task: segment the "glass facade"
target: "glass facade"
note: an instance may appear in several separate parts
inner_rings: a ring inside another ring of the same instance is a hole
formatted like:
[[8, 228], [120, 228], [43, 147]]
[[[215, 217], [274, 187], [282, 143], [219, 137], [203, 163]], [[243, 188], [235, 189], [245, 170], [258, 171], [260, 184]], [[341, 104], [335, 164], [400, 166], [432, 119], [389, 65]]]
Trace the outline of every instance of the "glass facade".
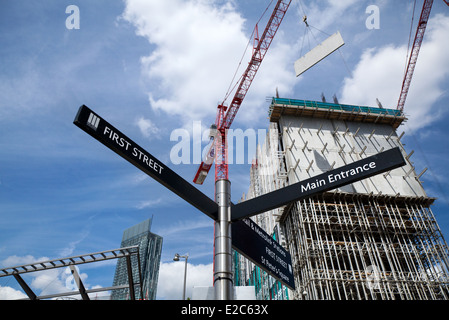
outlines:
[[[139, 245], [140, 264], [141, 272], [143, 293], [142, 296], [144, 300], [155, 300], [158, 280], [163, 238], [150, 232], [152, 221], [152, 217], [132, 227], [125, 230], [122, 238], [121, 247], [125, 247]], [[124, 285], [128, 284], [128, 276], [126, 258], [120, 258], [117, 263], [113, 284], [113, 286]], [[127, 289], [113, 290], [111, 297], [112, 300], [129, 300], [129, 289]], [[132, 271], [134, 284], [139, 282], [139, 273], [137, 256], [132, 256]], [[135, 296], [137, 300], [141, 298], [140, 286], [135, 286]]]
[[[254, 264], [238, 253], [237, 251], [233, 250], [233, 258], [234, 280], [236, 286], [254, 286], [256, 298], [258, 300], [289, 300], [288, 288], [259, 267]], [[271, 237], [276, 241], [278, 241], [279, 235], [278, 227], [276, 225]]]
[[288, 288], [257, 266], [246, 259], [236, 251], [233, 251], [234, 257], [233, 261], [235, 286], [253, 286], [255, 290], [256, 300], [289, 300]]

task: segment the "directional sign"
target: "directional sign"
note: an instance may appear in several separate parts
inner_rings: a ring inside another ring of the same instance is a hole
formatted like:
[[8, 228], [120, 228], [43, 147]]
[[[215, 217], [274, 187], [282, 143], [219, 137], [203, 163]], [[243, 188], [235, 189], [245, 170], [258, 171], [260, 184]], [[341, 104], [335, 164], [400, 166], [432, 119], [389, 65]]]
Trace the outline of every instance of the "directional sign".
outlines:
[[74, 124], [125, 159], [192, 205], [213, 219], [217, 220], [218, 207], [216, 203], [185, 180], [121, 132], [86, 106], [81, 106], [75, 119]]
[[293, 290], [295, 289], [291, 258], [290, 254], [252, 220], [245, 219], [232, 224], [232, 243], [234, 249], [275, 278]]
[[399, 167], [405, 165], [405, 161], [399, 148], [395, 148], [330, 171], [306, 180], [240, 203], [232, 207], [232, 221], [236, 221], [262, 213], [302, 199], [340, 187]]

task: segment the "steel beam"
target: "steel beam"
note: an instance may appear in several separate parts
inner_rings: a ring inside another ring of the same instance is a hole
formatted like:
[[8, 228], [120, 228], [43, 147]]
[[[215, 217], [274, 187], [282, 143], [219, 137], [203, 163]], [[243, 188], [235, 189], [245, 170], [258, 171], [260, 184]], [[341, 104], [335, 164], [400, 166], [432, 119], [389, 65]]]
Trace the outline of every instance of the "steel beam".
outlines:
[[129, 288], [130, 298], [131, 300], [135, 300], [135, 292], [133, 279], [132, 268], [131, 259], [130, 255], [126, 255], [126, 259], [128, 276]]
[[78, 273], [74, 265], [70, 266], [70, 269], [78, 288], [81, 296], [83, 300], [90, 300], [90, 299], [83, 284], [79, 274]]
[[37, 300], [37, 296], [36, 295], [26, 283], [20, 275], [16, 274], [14, 274], [14, 277], [25, 292], [31, 301], [32, 300]]

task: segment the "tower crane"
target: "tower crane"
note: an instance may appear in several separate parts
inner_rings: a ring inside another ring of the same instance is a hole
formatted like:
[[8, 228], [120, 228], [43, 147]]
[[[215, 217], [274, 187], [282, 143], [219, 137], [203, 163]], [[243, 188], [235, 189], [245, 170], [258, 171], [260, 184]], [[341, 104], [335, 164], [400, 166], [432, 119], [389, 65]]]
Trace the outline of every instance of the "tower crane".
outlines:
[[276, 4], [273, 12], [261, 37], [259, 37], [257, 24], [255, 30], [252, 56], [247, 68], [243, 74], [229, 107], [225, 106], [224, 102], [217, 107], [217, 114], [215, 122], [211, 127], [211, 131], [210, 135], [211, 141], [208, 151], [195, 176], [194, 183], [199, 184], [203, 183], [214, 161], [215, 161], [215, 181], [228, 179], [228, 168], [227, 131], [230, 127], [253, 81], [279, 27], [292, 1], [293, 0], [278, 0]]
[[[403, 111], [405, 103], [408, 93], [420, 50], [423, 40], [427, 25], [430, 15], [432, 7], [434, 0], [425, 0], [423, 6], [414, 41], [403, 82], [400, 97], [399, 97], [397, 109]], [[449, 0], [443, 0], [448, 6], [449, 6]]]

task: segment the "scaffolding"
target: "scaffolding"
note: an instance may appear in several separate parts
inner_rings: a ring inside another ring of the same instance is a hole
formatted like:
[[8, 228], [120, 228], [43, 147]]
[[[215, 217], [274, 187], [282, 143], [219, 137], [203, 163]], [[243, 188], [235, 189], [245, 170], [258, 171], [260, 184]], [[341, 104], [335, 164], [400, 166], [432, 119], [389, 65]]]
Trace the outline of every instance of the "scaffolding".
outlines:
[[[258, 147], [256, 159], [251, 169], [251, 183], [246, 199], [254, 197], [309, 178], [347, 164], [395, 147], [400, 147], [407, 161], [405, 166], [308, 199], [302, 200], [257, 216], [252, 219], [274, 237], [278, 242], [290, 251], [294, 271], [296, 290], [289, 292], [289, 298], [313, 300], [369, 300], [373, 299], [430, 300], [449, 299], [449, 249], [430, 206], [436, 201], [427, 195], [420, 180], [426, 169], [417, 175], [411, 157], [414, 152], [407, 153], [401, 142], [403, 135], [398, 136], [396, 130], [406, 119], [401, 111], [379, 108], [343, 105], [310, 101], [274, 98], [270, 107], [270, 130], [264, 145]], [[247, 265], [240, 278], [249, 278], [254, 267]], [[261, 288], [269, 284], [260, 283]]]
[[291, 207], [285, 225], [295, 271], [295, 281], [300, 287], [295, 293], [295, 299], [355, 299], [359, 300], [374, 299], [388, 300], [393, 299], [410, 300], [449, 299], [448, 265], [448, 248], [426, 199], [410, 199], [399, 197], [387, 197], [332, 193], [294, 203]]

